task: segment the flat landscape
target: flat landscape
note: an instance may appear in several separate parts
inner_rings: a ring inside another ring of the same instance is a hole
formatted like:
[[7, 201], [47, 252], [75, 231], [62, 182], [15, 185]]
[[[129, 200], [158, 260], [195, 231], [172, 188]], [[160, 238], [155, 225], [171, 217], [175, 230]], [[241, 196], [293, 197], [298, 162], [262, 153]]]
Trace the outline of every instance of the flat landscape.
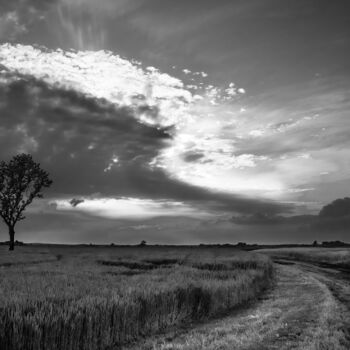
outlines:
[[[244, 350], [267, 349], [294, 349], [313, 350], [320, 349], [345, 350], [350, 348], [350, 248], [315, 248], [287, 248], [259, 250], [259, 253], [269, 255], [274, 262], [274, 283], [254, 302], [248, 303], [243, 307], [220, 319], [198, 325], [191, 329], [177, 330], [166, 336], [155, 337], [144, 344], [139, 344], [131, 349], [172, 349], [176, 350], [219, 349], [223, 350], [234, 349]], [[326, 262], [328, 267], [323, 267]]]
[[[350, 292], [349, 271], [346, 267], [350, 260], [350, 249], [308, 248], [271, 249], [254, 252], [246, 252], [231, 248], [185, 247], [118, 247], [20, 246], [11, 254], [2, 246], [0, 258], [0, 348], [5, 350], [36, 349], [238, 349], [350, 349]], [[328, 263], [327, 268], [321, 263]]]
[[0, 350], [350, 350], [350, 24], [350, 0], [219, 0], [0, 0]]
[[0, 350], [33, 349], [118, 349], [123, 346], [177, 327], [190, 327], [193, 322], [205, 321], [226, 314], [238, 306], [256, 298], [271, 284], [273, 272], [272, 263], [267, 256], [244, 252], [234, 249], [173, 248], [147, 247], [126, 248], [108, 247], [18, 247], [13, 254], [1, 246], [0, 265]]

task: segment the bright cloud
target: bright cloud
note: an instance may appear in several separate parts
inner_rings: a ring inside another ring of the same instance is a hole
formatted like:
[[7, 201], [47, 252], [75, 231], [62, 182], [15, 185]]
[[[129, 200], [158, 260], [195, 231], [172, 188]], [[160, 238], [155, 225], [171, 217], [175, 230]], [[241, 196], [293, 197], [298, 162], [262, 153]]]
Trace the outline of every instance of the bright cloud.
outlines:
[[109, 52], [101, 51], [72, 52], [54, 51], [42, 51], [29, 46], [3, 44], [0, 48], [0, 62], [6, 67], [21, 74], [28, 74], [49, 84], [59, 87], [76, 90], [90, 96], [97, 98], [104, 98], [115, 104], [137, 107], [144, 104], [151, 107], [155, 106], [160, 112], [151, 116], [146, 112], [148, 119], [153, 119], [154, 123], [167, 126], [175, 123], [181, 118], [188, 103], [192, 101], [192, 96], [190, 92], [183, 88], [183, 83], [178, 79], [159, 72], [155, 69], [144, 70], [133, 63]]
[[107, 172], [112, 170], [113, 166], [116, 166], [119, 162], [119, 158], [115, 155], [113, 155], [108, 165], [104, 170], [104, 172]]
[[91, 215], [104, 217], [114, 219], [146, 219], [163, 216], [190, 216], [188, 217], [199, 216], [205, 214], [192, 207], [181, 202], [167, 201], [133, 198], [99, 198], [93, 199], [85, 198], [78, 203], [78, 205], [72, 205], [72, 200], [67, 199], [65, 200], [54, 200], [50, 203], [56, 205], [57, 210], [68, 211], [72, 211], [86, 213]]
[[[326, 123], [320, 131], [314, 132], [313, 128], [317, 113], [313, 107], [306, 108], [310, 113], [302, 115], [299, 111], [251, 106], [247, 109], [240, 104], [240, 99], [244, 98], [245, 89], [238, 87], [232, 82], [223, 87], [196, 82], [186, 85], [179, 79], [150, 66], [143, 68], [140, 62], [129, 60], [105, 51], [69, 51], [40, 49], [29, 46], [4, 44], [0, 46], [0, 62], [8, 71], [32, 76], [54, 87], [73, 90], [93, 98], [104, 99], [113, 104], [130, 108], [139, 122], [159, 128], [170, 127], [171, 140], [148, 165], [152, 168], [160, 168], [171, 178], [206, 189], [242, 195], [276, 199], [289, 198], [291, 193], [298, 193], [294, 189], [303, 185], [320, 173], [333, 172], [340, 167], [320, 153], [316, 157], [312, 149], [314, 140], [318, 138], [319, 132], [324, 132]], [[111, 154], [109, 162], [105, 165], [104, 172], [109, 173], [112, 169], [120, 166], [117, 149], [115, 154]], [[301, 150], [296, 144], [306, 139], [309, 145]], [[93, 205], [111, 206], [111, 202], [92, 201]], [[200, 79], [208, 75], [203, 72], [196, 72], [191, 75]], [[87, 148], [92, 151], [95, 147], [92, 142]], [[34, 140], [27, 146], [36, 147]], [[183, 70], [186, 76], [191, 73], [187, 70]], [[313, 103], [325, 103], [319, 99]], [[308, 153], [308, 158], [300, 155]]]

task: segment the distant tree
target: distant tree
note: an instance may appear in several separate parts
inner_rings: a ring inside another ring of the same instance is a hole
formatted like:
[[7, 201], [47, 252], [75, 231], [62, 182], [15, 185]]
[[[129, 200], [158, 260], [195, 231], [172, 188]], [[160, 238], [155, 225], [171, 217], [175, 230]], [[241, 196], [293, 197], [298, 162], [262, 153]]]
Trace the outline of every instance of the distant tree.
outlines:
[[318, 246], [318, 244], [317, 240], [315, 240], [312, 245], [312, 246], [316, 247], [314, 246]]
[[350, 215], [350, 198], [346, 197], [342, 199], [337, 199], [322, 208], [319, 214], [320, 217], [327, 218], [337, 218], [341, 217], [348, 216]]
[[18, 221], [25, 219], [24, 212], [27, 206], [36, 198], [42, 198], [43, 196], [41, 192], [42, 188], [49, 187], [52, 183], [48, 173], [40, 168], [40, 164], [35, 163], [31, 155], [27, 154], [20, 154], [15, 156], [8, 162], [0, 161], [0, 215], [8, 227], [10, 239], [9, 244], [9, 250], [14, 250], [14, 246], [15, 226]]
[[147, 244], [148, 243], [144, 240], [142, 240], [139, 245], [142, 247], [145, 247]]

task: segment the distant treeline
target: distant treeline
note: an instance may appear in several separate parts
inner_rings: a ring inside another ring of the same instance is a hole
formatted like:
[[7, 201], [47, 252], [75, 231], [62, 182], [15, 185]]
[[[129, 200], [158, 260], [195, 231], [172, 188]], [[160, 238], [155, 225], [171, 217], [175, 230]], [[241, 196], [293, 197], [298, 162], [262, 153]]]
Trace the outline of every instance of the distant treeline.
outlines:
[[[13, 243], [17, 246], [21, 246], [25, 245], [25, 243], [17, 240]], [[5, 242], [0, 242], [0, 245], [7, 245], [7, 247], [10, 243], [10, 241], [3, 241]]]
[[[190, 247], [197, 248], [195, 247], [210, 248], [235, 248], [243, 250], [269, 249], [272, 248], [284, 248], [307, 247], [350, 247], [350, 243], [343, 242], [338, 240], [334, 241], [324, 241], [319, 244], [316, 240], [312, 243], [308, 244], [292, 244], [294, 243], [286, 244], [251, 244], [243, 242], [239, 242], [235, 244], [228, 243], [220, 244], [210, 244], [188, 245], [164, 245], [158, 244], [146, 245], [145, 243], [132, 245], [125, 245], [112, 243], [107, 245], [105, 244], [91, 244], [93, 243], [85, 244], [60, 244], [38, 243], [26, 243], [16, 240], [14, 245], [23, 246], [42, 246], [81, 247], [114, 247], [118, 248], [137, 247], [146, 247], [153, 248], [151, 247], [178, 248], [184, 247], [188, 248]], [[0, 242], [0, 245], [8, 245], [10, 241]]]
[[246, 250], [266, 249], [273, 248], [284, 248], [307, 247], [350, 247], [350, 243], [346, 243], [338, 240], [336, 241], [323, 241], [322, 243], [318, 243], [315, 241], [311, 244], [249, 244], [242, 242], [235, 244], [216, 244], [212, 245], [208, 244], [200, 244], [200, 246], [207, 247], [231, 247]]

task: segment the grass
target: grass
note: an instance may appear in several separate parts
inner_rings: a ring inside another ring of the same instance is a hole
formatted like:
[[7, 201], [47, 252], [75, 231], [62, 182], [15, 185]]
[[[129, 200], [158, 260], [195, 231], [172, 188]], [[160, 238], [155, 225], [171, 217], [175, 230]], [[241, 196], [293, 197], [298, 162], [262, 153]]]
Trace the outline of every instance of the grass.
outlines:
[[196, 326], [189, 330], [176, 330], [166, 336], [154, 336], [128, 350], [232, 350], [268, 350], [272, 349], [287, 350], [291, 349], [312, 350], [349, 350], [350, 340], [346, 334], [350, 318], [346, 306], [338, 303], [326, 285], [335, 281], [324, 276], [302, 271], [294, 266], [278, 265], [276, 269], [275, 286], [263, 295], [262, 300], [240, 310], [231, 315]]
[[267, 254], [275, 259], [285, 259], [317, 263], [322, 264], [329, 264], [335, 267], [339, 267], [350, 268], [350, 248], [321, 248], [314, 247], [310, 248], [286, 248], [266, 249], [262, 249], [258, 251], [265, 254]]
[[317, 263], [322, 264], [329, 264], [337, 267], [350, 268], [350, 248], [317, 248], [319, 247], [302, 248], [288, 248], [266, 249], [261, 249], [260, 252], [268, 255], [275, 259], [285, 259], [294, 260]]
[[88, 350], [112, 349], [164, 331], [172, 327], [182, 326], [195, 321], [204, 320], [224, 314], [231, 309], [256, 297], [268, 285], [272, 275], [272, 265], [268, 257], [258, 254], [242, 252], [231, 248], [175, 248], [147, 247], [139, 248], [57, 247], [53, 248], [35, 247], [19, 247], [12, 253], [8, 252], [5, 247], [0, 247], [0, 350], [81, 349]]

